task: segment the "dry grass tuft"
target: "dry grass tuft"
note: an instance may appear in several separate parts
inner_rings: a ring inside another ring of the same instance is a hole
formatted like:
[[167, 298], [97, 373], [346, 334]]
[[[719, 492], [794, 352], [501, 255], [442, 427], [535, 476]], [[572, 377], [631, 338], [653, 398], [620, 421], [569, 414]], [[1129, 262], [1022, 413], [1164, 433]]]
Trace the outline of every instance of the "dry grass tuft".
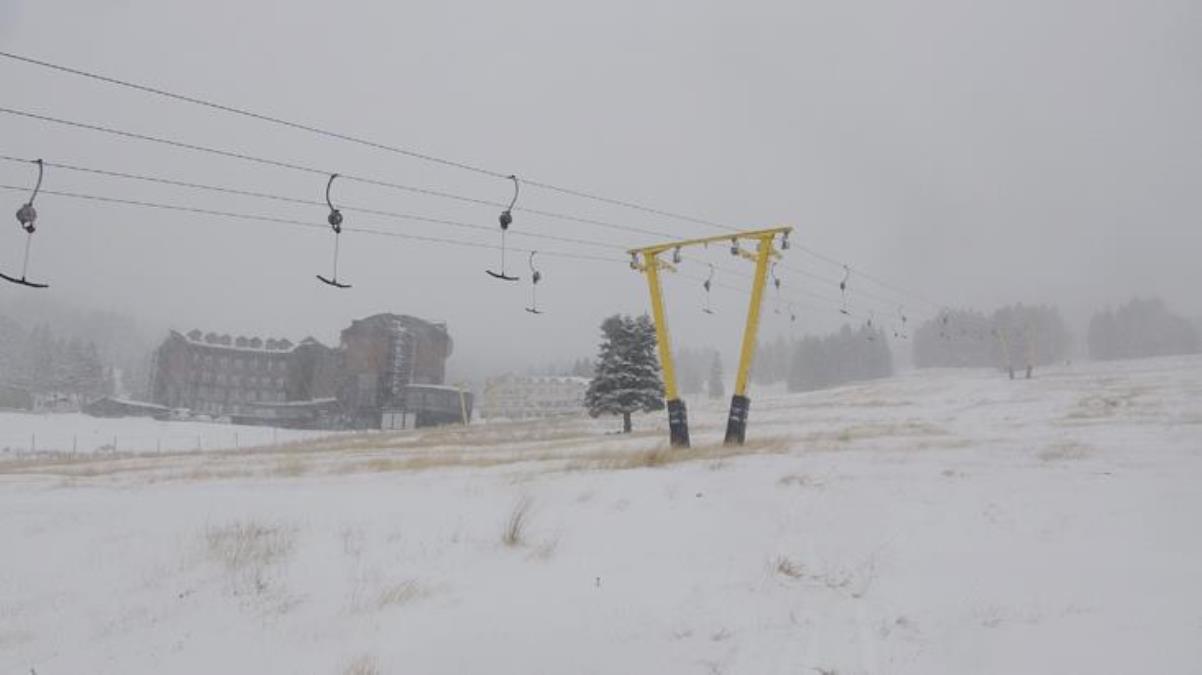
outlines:
[[774, 567], [777, 573], [793, 579], [798, 579], [804, 577], [804, 569], [801, 564], [783, 555], [777, 557]]
[[292, 478], [306, 474], [308, 468], [304, 462], [298, 457], [294, 456], [287, 456], [276, 464], [273, 474], [277, 476]]
[[780, 486], [817, 487], [821, 487], [823, 483], [810, 476], [802, 474], [788, 474], [780, 478], [777, 482]]
[[260, 595], [268, 590], [271, 568], [287, 558], [294, 550], [294, 534], [292, 530], [277, 526], [271, 526], [248, 521], [235, 523], [219, 528], [210, 528], [205, 535], [209, 557], [224, 567], [232, 582], [237, 593], [248, 590]]
[[398, 606], [407, 604], [428, 594], [427, 590], [417, 582], [413, 580], [408, 580], [383, 589], [378, 596], [376, 604], [376, 609], [383, 609], [390, 606]]
[[501, 539], [503, 544], [508, 547], [517, 547], [525, 544], [525, 532], [529, 522], [532, 500], [528, 497], [522, 497], [515, 505], [504, 528]]
[[625, 470], [663, 467], [681, 463], [703, 461], [710, 463], [711, 468], [723, 468], [722, 460], [742, 456], [773, 454], [785, 454], [788, 450], [788, 442], [782, 438], [764, 438], [750, 441], [742, 445], [727, 446], [723, 444], [712, 444], [687, 448], [673, 448], [663, 443], [652, 448], [634, 451], [620, 450], [605, 450], [581, 454], [566, 465], [566, 470]]
[[1054, 444], [1038, 453], [1037, 457], [1044, 462], [1072, 461], [1084, 459], [1094, 454], [1093, 448], [1083, 444], [1072, 441], [1067, 441]]
[[350, 662], [343, 672], [343, 675], [380, 675], [381, 671], [378, 660], [374, 657], [370, 655], [361, 655]]

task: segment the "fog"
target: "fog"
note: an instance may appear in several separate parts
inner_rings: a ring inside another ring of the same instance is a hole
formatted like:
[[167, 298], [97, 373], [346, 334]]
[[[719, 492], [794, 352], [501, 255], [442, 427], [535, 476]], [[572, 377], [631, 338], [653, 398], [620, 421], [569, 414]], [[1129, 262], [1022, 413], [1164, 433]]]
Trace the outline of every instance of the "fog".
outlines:
[[[0, 4], [0, 49], [117, 77], [484, 167], [739, 227], [795, 226], [794, 241], [907, 291], [903, 296], [852, 273], [847, 302], [860, 311], [892, 316], [900, 307], [917, 320], [943, 305], [984, 309], [1015, 302], [1056, 304], [1080, 334], [1091, 312], [1136, 296], [1160, 296], [1181, 315], [1202, 317], [1202, 189], [1202, 5], [1193, 1], [845, 2], [427, 2], [75, 2], [7, 0]], [[313, 279], [330, 271], [330, 231], [41, 196], [30, 276], [52, 283], [47, 291], [0, 287], [0, 304], [33, 298], [134, 315], [150, 327], [335, 340], [350, 319], [388, 310], [449, 322], [459, 371], [502, 370], [592, 354], [604, 315], [647, 311], [647, 286], [615, 250], [521, 237], [529, 231], [632, 246], [719, 232], [711, 227], [523, 186], [509, 243], [539, 250], [541, 316], [531, 315], [526, 254], [510, 254], [522, 282], [510, 284], [486, 277], [498, 252], [356, 233], [357, 226], [495, 245], [497, 209], [340, 180], [334, 184], [335, 202], [493, 226], [491, 233], [347, 213], [339, 275], [355, 287], [336, 291]], [[512, 195], [508, 182], [0, 59], [5, 107], [503, 203]], [[0, 114], [0, 154], [321, 200], [325, 178]], [[665, 282], [674, 340], [734, 353], [746, 308], [746, 293], [714, 290], [715, 315], [701, 313], [706, 262], [751, 271], [719, 246], [699, 251]], [[325, 223], [324, 209], [48, 169], [43, 188]], [[837, 328], [840, 268], [795, 248], [787, 252], [781, 290], [798, 299], [796, 324], [769, 310], [765, 336]], [[522, 208], [552, 211], [662, 233], [660, 238], [537, 216]], [[22, 237], [11, 221], [0, 232], [0, 267], [19, 267]], [[29, 165], [0, 162], [0, 184], [31, 187], [37, 172]], [[613, 263], [559, 258], [552, 250], [614, 258]], [[10, 214], [28, 197], [0, 191]], [[717, 280], [746, 289], [747, 279], [719, 273]]]

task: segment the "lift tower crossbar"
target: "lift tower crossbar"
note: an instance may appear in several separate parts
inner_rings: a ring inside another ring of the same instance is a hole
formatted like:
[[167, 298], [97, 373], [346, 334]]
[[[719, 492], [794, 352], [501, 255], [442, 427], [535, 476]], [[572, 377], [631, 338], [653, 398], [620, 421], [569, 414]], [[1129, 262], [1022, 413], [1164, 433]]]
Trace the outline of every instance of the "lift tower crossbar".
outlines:
[[[632, 268], [646, 274], [651, 300], [652, 312], [656, 327], [657, 345], [663, 373], [666, 403], [669, 419], [670, 441], [673, 448], [690, 446], [686, 406], [679, 396], [660, 279], [660, 270], [675, 271], [673, 264], [658, 259], [661, 253], [719, 242], [732, 242], [732, 253], [756, 263], [752, 292], [744, 334], [734, 394], [732, 398], [725, 439], [727, 445], [740, 445], [744, 442], [750, 403], [747, 392], [750, 371], [755, 353], [763, 291], [770, 262], [780, 256], [774, 245], [776, 236], [781, 236], [781, 248], [787, 248], [791, 226], [766, 229], [751, 230], [710, 237], [669, 242], [630, 250]], [[755, 252], [743, 250], [738, 244], [742, 241], [753, 241], [757, 243]]]

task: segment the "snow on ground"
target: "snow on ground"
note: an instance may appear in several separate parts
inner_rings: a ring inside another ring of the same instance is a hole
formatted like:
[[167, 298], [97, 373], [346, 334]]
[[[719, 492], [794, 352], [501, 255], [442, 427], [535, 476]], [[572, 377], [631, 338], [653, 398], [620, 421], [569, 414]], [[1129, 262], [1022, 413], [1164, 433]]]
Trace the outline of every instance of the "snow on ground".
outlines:
[[1202, 667], [1202, 357], [1066, 366], [1013, 382], [991, 371], [932, 371], [824, 392], [753, 397], [749, 444], [740, 453], [721, 448], [724, 404], [695, 401], [690, 410], [696, 450], [666, 451], [660, 415], [639, 419], [630, 438], [604, 434], [620, 422], [577, 419], [323, 440], [286, 449], [10, 462], [0, 467], [0, 673], [305, 673], [347, 675], [398, 673], [957, 673], [1184, 673]]
[[0, 412], [0, 461], [37, 453], [152, 452], [185, 451], [242, 448], [311, 439], [328, 433], [198, 422], [158, 421], [148, 418], [96, 418], [81, 413], [63, 414], [38, 414], [15, 412]]

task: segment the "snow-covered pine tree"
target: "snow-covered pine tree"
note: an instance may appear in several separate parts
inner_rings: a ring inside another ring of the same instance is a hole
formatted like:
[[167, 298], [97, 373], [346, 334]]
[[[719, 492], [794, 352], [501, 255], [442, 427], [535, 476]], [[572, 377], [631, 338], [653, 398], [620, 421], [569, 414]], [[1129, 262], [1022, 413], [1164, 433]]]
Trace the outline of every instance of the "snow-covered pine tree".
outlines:
[[658, 359], [656, 355], [656, 337], [654, 323], [645, 315], [635, 319], [627, 316], [615, 315], [604, 320], [601, 326], [603, 337], [600, 347], [594, 376], [587, 390], [585, 402], [591, 416], [610, 415], [623, 415], [623, 433], [631, 432], [631, 414], [637, 411], [652, 412], [663, 408], [663, 387]]
[[723, 369], [719, 352], [714, 352], [707, 383], [708, 395], [710, 399], [720, 399], [724, 397], [725, 393], [723, 381]]

